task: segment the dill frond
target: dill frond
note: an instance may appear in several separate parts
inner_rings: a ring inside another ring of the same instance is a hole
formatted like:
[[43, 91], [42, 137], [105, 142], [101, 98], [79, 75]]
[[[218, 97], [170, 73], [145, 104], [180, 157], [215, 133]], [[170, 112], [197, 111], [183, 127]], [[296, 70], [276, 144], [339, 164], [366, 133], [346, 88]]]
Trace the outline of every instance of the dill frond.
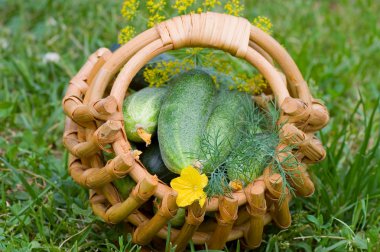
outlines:
[[[275, 149], [280, 142], [279, 134], [279, 130], [277, 127], [277, 122], [279, 115], [278, 109], [276, 109], [275, 104], [268, 106], [268, 110], [264, 110], [260, 108], [253, 103], [242, 103], [247, 105], [243, 106], [244, 120], [239, 122], [239, 127], [243, 130], [241, 139], [238, 144], [234, 149], [226, 163], [229, 179], [234, 180], [240, 180], [246, 184], [251, 182], [263, 173], [263, 171], [267, 166], [275, 164], [278, 171], [282, 166], [282, 162], [276, 162], [277, 158]], [[281, 169], [279, 173], [284, 179], [287, 175], [284, 169]]]
[[272, 119], [270, 125], [270, 130], [276, 134], [278, 139], [278, 145], [283, 144], [284, 147], [276, 151], [271, 159], [271, 163], [269, 165], [271, 168], [272, 173], [276, 173], [280, 174], [283, 182], [282, 187], [282, 193], [280, 198], [280, 202], [285, 199], [287, 191], [295, 196], [295, 191], [291, 184], [297, 184], [297, 180], [293, 179], [297, 176], [298, 180], [301, 176], [299, 176], [302, 171], [295, 169], [302, 164], [296, 157], [293, 152], [297, 147], [293, 145], [287, 145], [281, 142], [279, 137], [281, 128], [285, 123], [278, 124], [280, 113], [275, 103], [270, 103], [268, 107], [267, 116]]
[[256, 178], [261, 175], [264, 169], [269, 163], [274, 155], [274, 151], [277, 144], [277, 137], [275, 134], [267, 133], [260, 133], [254, 134], [250, 133], [242, 138], [242, 139], [231, 154], [228, 160], [226, 165], [229, 179], [234, 180], [241, 180], [245, 185], [251, 182]]
[[[293, 179], [296, 175], [299, 179], [301, 171], [296, 168], [300, 165], [300, 161], [291, 153], [295, 146], [288, 146], [278, 151], [278, 153], [274, 156], [270, 165], [272, 173], [276, 173], [280, 174], [283, 182], [282, 185], [282, 193], [280, 199], [280, 203], [284, 200], [288, 191], [295, 196], [295, 191], [290, 182], [294, 184], [298, 183]], [[286, 157], [279, 158], [280, 155], [285, 153]]]
[[227, 145], [231, 145], [227, 138], [222, 138], [220, 132], [219, 128], [214, 136], [204, 133], [201, 138], [200, 156], [198, 159], [202, 165], [202, 172], [206, 174], [209, 178], [209, 182], [205, 190], [206, 194], [210, 197], [216, 196], [231, 195], [231, 190], [229, 186], [229, 181], [227, 177], [225, 163], [226, 159], [226, 155], [222, 149]]

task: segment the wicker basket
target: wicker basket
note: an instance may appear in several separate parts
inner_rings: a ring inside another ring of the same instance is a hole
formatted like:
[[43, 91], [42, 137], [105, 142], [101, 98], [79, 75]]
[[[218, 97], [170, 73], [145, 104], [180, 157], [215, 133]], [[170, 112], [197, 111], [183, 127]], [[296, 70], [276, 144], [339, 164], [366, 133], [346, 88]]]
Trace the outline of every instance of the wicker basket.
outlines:
[[[298, 146], [297, 158], [304, 164], [317, 162], [323, 159], [326, 153], [320, 141], [314, 136], [314, 132], [325, 126], [330, 118], [322, 103], [312, 98], [306, 83], [293, 60], [280, 44], [269, 35], [249, 23], [245, 18], [209, 12], [208, 13], [184, 15], [163, 22], [139, 35], [113, 53], [103, 47], [95, 52], [71, 81], [63, 101], [64, 112], [67, 116], [63, 140], [65, 146], [69, 151], [69, 173], [77, 183], [90, 190], [90, 202], [95, 214], [101, 217], [107, 223], [127, 222], [136, 227], [133, 232], [133, 241], [138, 244], [146, 245], [156, 236], [166, 240], [168, 230], [167, 223], [177, 212], [176, 193], [167, 185], [158, 180], [153, 174], [149, 174], [131, 149], [125, 133], [123, 123], [122, 106], [129, 84], [138, 71], [149, 61], [156, 56], [169, 50], [187, 47], [209, 47], [223, 50], [245, 60], [258, 69], [268, 82], [281, 111], [281, 120], [286, 123], [282, 129], [281, 137], [286, 143]], [[209, 249], [222, 249], [226, 242], [241, 238], [246, 247], [252, 248], [260, 246], [264, 226], [273, 220], [279, 227], [286, 228], [292, 223], [288, 205], [290, 198], [290, 194], [280, 203], [279, 199], [283, 182], [278, 174], [273, 174], [268, 167], [262, 176], [242, 190], [233, 193], [233, 198], [223, 197], [209, 199], [201, 210], [199, 204], [192, 204], [187, 208], [185, 223], [180, 229], [171, 228], [170, 240], [176, 245], [177, 251], [184, 250], [190, 238], [196, 244], [207, 244]], [[306, 165], [301, 165], [296, 168], [299, 172], [296, 178], [290, 181], [299, 196], [310, 196], [314, 191], [314, 186], [305, 169]], [[137, 184], [127, 199], [122, 200], [112, 181], [128, 176], [132, 177]], [[162, 200], [156, 214], [148, 217], [140, 207], [152, 201], [152, 195]], [[112, 152], [116, 157], [105, 163], [102, 152]], [[205, 212], [213, 212], [215, 217], [205, 220]], [[277, 63], [282, 70], [275, 69], [273, 62]]]

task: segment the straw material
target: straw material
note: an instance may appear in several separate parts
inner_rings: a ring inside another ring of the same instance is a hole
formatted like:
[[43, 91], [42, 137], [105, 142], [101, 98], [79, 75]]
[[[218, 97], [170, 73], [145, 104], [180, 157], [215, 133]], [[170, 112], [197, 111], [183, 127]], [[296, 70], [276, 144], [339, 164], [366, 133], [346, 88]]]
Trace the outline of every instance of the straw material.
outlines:
[[249, 221], [248, 219], [249, 226], [244, 235], [244, 241], [246, 242], [246, 246], [250, 248], [254, 248], [259, 247], [261, 243], [264, 225], [264, 220], [267, 209], [265, 198], [265, 183], [260, 180], [255, 182], [248, 185], [245, 189], [246, 196], [248, 200], [248, 203], [246, 207], [247, 211], [249, 215]]
[[234, 222], [237, 218], [238, 208], [238, 203], [236, 199], [232, 199], [227, 197], [221, 197], [219, 200], [219, 211], [216, 215], [217, 225], [214, 232], [210, 238], [208, 242], [208, 248], [213, 249], [222, 249], [224, 246], [232, 229]]
[[181, 251], [185, 250], [186, 247], [188, 242], [192, 237], [197, 229], [198, 229], [199, 225], [203, 222], [205, 213], [205, 208], [201, 208], [198, 202], [194, 202], [193, 204], [189, 206], [187, 210], [188, 210], [186, 217], [185, 222], [178, 235], [174, 241], [174, 245], [176, 246], [176, 251]]
[[[326, 157], [326, 153], [320, 141], [315, 137], [314, 133], [325, 126], [330, 118], [325, 105], [312, 97], [307, 85], [294, 61], [282, 46], [269, 35], [249, 23], [246, 19], [218, 13], [208, 13], [184, 15], [165, 21], [142, 33], [112, 53], [103, 47], [95, 52], [71, 80], [62, 104], [66, 119], [63, 142], [69, 153], [69, 173], [78, 184], [90, 190], [90, 203], [94, 213], [109, 223], [128, 222], [136, 228], [133, 234], [133, 241], [142, 245], [147, 244], [156, 237], [166, 239], [168, 230], [167, 223], [175, 214], [178, 208], [175, 203], [176, 195], [172, 188], [158, 180], [156, 176], [148, 172], [138, 159], [138, 153], [132, 152], [124, 130], [122, 107], [130, 82], [139, 70], [154, 57], [167, 51], [187, 47], [207, 47], [220, 49], [245, 60], [258, 69], [270, 85], [265, 95], [252, 97], [260, 106], [265, 107], [268, 100], [275, 98], [281, 113], [279, 123], [284, 124], [280, 136], [285, 144], [297, 147], [296, 158], [303, 163], [296, 167], [284, 167], [295, 176], [287, 179], [299, 196], [310, 196], [314, 191], [314, 186], [307, 172], [307, 164], [321, 161]], [[292, 223], [289, 208], [290, 193], [281, 198], [283, 182], [280, 175], [272, 172], [269, 166], [262, 176], [243, 189], [232, 193], [232, 198], [225, 197], [208, 199], [202, 209], [196, 202], [187, 208], [185, 224], [178, 229], [171, 228], [170, 239], [176, 246], [176, 251], [183, 251], [190, 239], [196, 244], [207, 244], [210, 249], [221, 249], [226, 242], [241, 238], [245, 247], [252, 248], [260, 246], [264, 226], [272, 220], [281, 228], [286, 228]], [[138, 183], [124, 202], [112, 181], [129, 176]], [[152, 206], [152, 195], [162, 201], [156, 214], [149, 213], [146, 209]], [[116, 156], [105, 164], [103, 153], [112, 153]], [[204, 221], [206, 212], [213, 213], [215, 217]], [[286, 146], [281, 145], [275, 150], [279, 151]], [[279, 152], [280, 159], [286, 154]]]

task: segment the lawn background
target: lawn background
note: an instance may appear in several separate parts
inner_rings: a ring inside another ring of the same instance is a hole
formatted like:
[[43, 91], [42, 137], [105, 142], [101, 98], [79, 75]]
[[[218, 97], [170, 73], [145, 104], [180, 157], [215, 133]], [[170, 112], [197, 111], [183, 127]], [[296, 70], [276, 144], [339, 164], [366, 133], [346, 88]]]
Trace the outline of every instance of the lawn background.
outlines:
[[[119, 243], [126, 245], [128, 238], [119, 237], [123, 227], [106, 225], [93, 215], [88, 203], [88, 193], [74, 183], [67, 173], [66, 153], [61, 142], [64, 115], [61, 106], [61, 100], [70, 79], [82, 65], [90, 54], [100, 47], [110, 47], [116, 42], [118, 32], [125, 24], [120, 14], [121, 1], [83, 0], [26, 1], [16, 0], [0, 0], [0, 238], [0, 251], [119, 251]], [[313, 197], [306, 199], [298, 199], [292, 202], [293, 225], [287, 230], [280, 230], [270, 226], [265, 228], [265, 241], [260, 250], [273, 251], [277, 250], [336, 251], [359, 250], [380, 251], [380, 193], [379, 108], [378, 104], [380, 89], [380, 1], [301, 1], [258, 1], [246, 1], [246, 16], [253, 17], [260, 15], [268, 16], [274, 24], [274, 37], [283, 44], [295, 60], [312, 89], [315, 96], [324, 100], [331, 114], [331, 123], [319, 134], [327, 148], [328, 155], [325, 161], [310, 168], [317, 190]], [[61, 59], [56, 63], [43, 61], [49, 51], [58, 53]]]

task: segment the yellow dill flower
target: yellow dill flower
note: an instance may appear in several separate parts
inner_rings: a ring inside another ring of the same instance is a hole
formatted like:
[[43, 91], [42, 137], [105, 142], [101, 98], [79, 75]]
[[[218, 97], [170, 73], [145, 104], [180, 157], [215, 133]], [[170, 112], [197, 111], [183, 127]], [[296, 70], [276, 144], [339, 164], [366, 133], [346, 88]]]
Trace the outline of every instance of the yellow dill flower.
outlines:
[[118, 43], [120, 44], [124, 44], [128, 42], [131, 38], [133, 38], [136, 32], [134, 27], [132, 26], [127, 26], [121, 30], [118, 37]]
[[194, 68], [195, 64], [193, 60], [191, 58], [187, 58], [183, 60], [165, 61], [162, 62], [163, 68], [169, 73], [170, 77], [171, 77], [181, 72], [182, 71], [187, 71], [193, 68]]
[[204, 0], [202, 4], [202, 5], [205, 9], [206, 11], [211, 10], [216, 6], [214, 5], [221, 5], [221, 2], [218, 0]]
[[166, 5], [166, 1], [164, 0], [148, 0], [146, 3], [147, 9], [150, 14], [154, 14], [158, 12], [163, 11]]
[[166, 18], [163, 12], [165, 8], [166, 4], [166, 1], [164, 0], [149, 0], [146, 2], [146, 6], [149, 14], [147, 26], [148, 26], [148, 28], [152, 27], [156, 24], [166, 19]]
[[185, 52], [187, 52], [185, 53], [191, 56], [193, 56], [197, 55], [203, 51], [204, 51], [204, 48], [200, 47], [194, 47], [192, 48], [186, 48]]
[[208, 182], [208, 178], [205, 174], [201, 174], [198, 170], [191, 166], [188, 166], [181, 171], [180, 177], [174, 178], [176, 179], [171, 180], [170, 185], [178, 194], [176, 202], [179, 207], [185, 207], [190, 205], [197, 200], [202, 208], [207, 198], [206, 194], [202, 189], [207, 186]]
[[133, 19], [136, 15], [137, 11], [139, 7], [139, 0], [125, 0], [123, 3], [121, 10], [121, 15], [129, 21]]
[[267, 88], [268, 84], [266, 80], [262, 74], [257, 74], [251, 79], [253, 79], [252, 82], [253, 86], [252, 84], [250, 88], [252, 94], [256, 95], [261, 93]]
[[176, 0], [174, 5], [172, 7], [177, 10], [178, 14], [182, 14], [187, 13], [185, 12], [189, 9], [188, 8], [192, 6], [194, 2], [194, 0]]
[[236, 16], [240, 16], [241, 12], [245, 11], [244, 10], [244, 5], [240, 3], [240, 0], [228, 0], [226, 4], [225, 3], [224, 8], [227, 14], [233, 15]]
[[163, 66], [162, 62], [158, 62], [155, 66], [156, 67], [146, 67], [143, 73], [144, 80], [152, 87], [152, 86], [159, 87], [165, 85], [166, 83], [169, 79], [169, 72]]
[[235, 89], [241, 92], [245, 92], [250, 94], [255, 95], [262, 93], [267, 87], [268, 84], [263, 75], [259, 74], [255, 74], [254, 76], [250, 77], [246, 74], [241, 74], [243, 75], [238, 75], [233, 77], [234, 82], [236, 83], [234, 87], [234, 85], [230, 85], [228, 89], [233, 90]]
[[264, 16], [259, 16], [255, 18], [254, 19], [252, 23], [252, 24], [265, 32], [269, 34], [272, 34], [272, 26], [273, 26], [269, 18], [268, 18]]
[[165, 85], [170, 79], [172, 77], [182, 71], [187, 71], [194, 68], [195, 64], [193, 60], [189, 58], [181, 60], [162, 61], [158, 62], [152, 67], [146, 67], [143, 73], [144, 80], [151, 86], [159, 87]]
[[214, 68], [217, 72], [223, 73], [227, 75], [230, 75], [230, 73], [233, 73], [233, 69], [231, 63], [228, 58], [224, 57], [224, 55], [220, 53], [216, 53], [213, 51], [208, 52], [210, 53], [205, 54], [204, 59], [203, 65], [205, 66]]
[[159, 23], [164, 20], [166, 19], [166, 17], [158, 13], [153, 14], [155, 15], [151, 15], [149, 16], [147, 25], [149, 28], [152, 27], [158, 23]]

